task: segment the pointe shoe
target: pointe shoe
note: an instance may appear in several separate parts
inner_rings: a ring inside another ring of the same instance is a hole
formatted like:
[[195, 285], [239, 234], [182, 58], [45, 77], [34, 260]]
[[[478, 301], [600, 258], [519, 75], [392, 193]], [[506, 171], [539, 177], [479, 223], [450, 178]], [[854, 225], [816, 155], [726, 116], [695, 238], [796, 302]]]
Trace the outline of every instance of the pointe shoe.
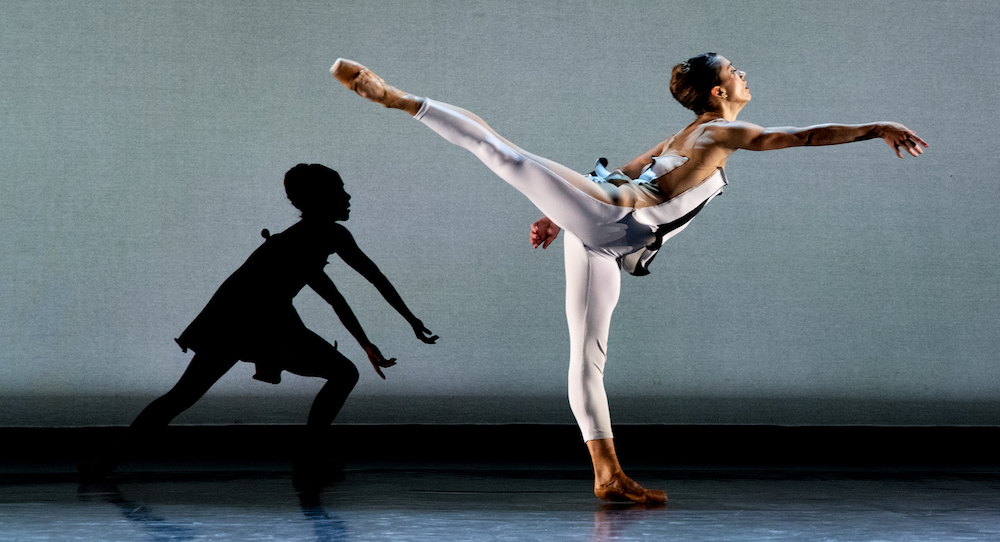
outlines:
[[646, 489], [620, 472], [610, 482], [594, 488], [595, 495], [603, 500], [611, 502], [630, 502], [646, 504], [665, 504], [668, 497], [664, 491]]
[[366, 67], [356, 62], [347, 59], [339, 58], [330, 69], [331, 74], [346, 87], [364, 98], [389, 108], [401, 109], [414, 116], [419, 111], [422, 101], [412, 94], [408, 94], [390, 85], [386, 84], [384, 80]]

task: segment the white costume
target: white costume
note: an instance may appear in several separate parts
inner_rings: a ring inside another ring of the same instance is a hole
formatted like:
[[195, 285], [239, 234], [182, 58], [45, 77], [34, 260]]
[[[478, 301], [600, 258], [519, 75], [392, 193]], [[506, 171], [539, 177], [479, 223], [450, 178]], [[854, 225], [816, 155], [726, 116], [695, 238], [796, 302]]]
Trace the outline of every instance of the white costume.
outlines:
[[611, 316], [619, 297], [621, 268], [635, 275], [648, 275], [648, 266], [663, 242], [682, 230], [706, 203], [721, 192], [727, 181], [722, 168], [698, 185], [665, 202], [654, 180], [686, 161], [684, 157], [666, 155], [655, 158], [640, 178], [619, 188], [633, 192], [634, 200], [652, 204], [640, 208], [616, 205], [603, 199], [599, 183], [620, 173], [608, 173], [599, 162], [593, 177], [584, 176], [557, 163], [526, 152], [497, 134], [477, 116], [457, 107], [427, 99], [415, 117], [450, 142], [469, 150], [502, 179], [517, 189], [565, 232], [566, 306], [570, 336], [569, 401], [585, 440], [612, 438], [609, 408], [603, 382], [603, 375]]

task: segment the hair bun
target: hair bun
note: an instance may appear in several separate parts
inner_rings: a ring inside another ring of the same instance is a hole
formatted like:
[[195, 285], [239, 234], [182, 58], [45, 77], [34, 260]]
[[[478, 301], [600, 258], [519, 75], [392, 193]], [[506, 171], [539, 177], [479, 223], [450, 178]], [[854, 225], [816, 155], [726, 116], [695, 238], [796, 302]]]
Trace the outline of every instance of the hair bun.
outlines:
[[710, 93], [712, 88], [720, 84], [718, 55], [714, 53], [705, 53], [678, 64], [673, 68], [669, 87], [672, 95], [682, 105], [700, 115], [710, 110]]

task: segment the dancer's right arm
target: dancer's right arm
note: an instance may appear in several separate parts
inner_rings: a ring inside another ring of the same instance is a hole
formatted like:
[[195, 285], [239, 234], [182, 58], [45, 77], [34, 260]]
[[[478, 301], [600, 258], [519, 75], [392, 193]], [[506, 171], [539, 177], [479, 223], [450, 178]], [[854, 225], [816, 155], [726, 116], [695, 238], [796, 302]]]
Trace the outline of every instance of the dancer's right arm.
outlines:
[[547, 217], [543, 217], [531, 225], [531, 231], [529, 239], [533, 247], [537, 249], [540, 246], [545, 249], [557, 238], [560, 228]]
[[396, 365], [396, 358], [386, 360], [377, 347], [369, 341], [364, 331], [352, 310], [329, 277], [324, 272], [320, 272], [308, 282], [309, 286], [326, 301], [331, 305], [345, 327], [359, 343], [366, 353], [377, 374], [383, 379], [386, 379], [381, 369]]
[[643, 169], [653, 161], [653, 158], [661, 155], [669, 140], [665, 140], [648, 151], [637, 157], [618, 169], [632, 179], [638, 178], [642, 173]]

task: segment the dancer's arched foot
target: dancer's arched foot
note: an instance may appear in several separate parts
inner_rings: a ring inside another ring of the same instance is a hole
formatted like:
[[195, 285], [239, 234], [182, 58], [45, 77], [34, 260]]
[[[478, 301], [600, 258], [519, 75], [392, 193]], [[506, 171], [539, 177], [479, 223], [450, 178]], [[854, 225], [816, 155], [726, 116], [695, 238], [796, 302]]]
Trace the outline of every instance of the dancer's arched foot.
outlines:
[[411, 115], [416, 115], [423, 103], [423, 99], [404, 92], [389, 85], [380, 77], [364, 66], [351, 60], [339, 58], [330, 69], [332, 75], [345, 86], [368, 100], [381, 104], [386, 107], [399, 109], [405, 111]]
[[630, 502], [646, 504], [664, 504], [668, 500], [665, 492], [658, 490], [650, 490], [646, 489], [622, 473], [618, 473], [607, 483], [600, 485], [595, 485], [595, 495], [603, 500], [613, 502]]

